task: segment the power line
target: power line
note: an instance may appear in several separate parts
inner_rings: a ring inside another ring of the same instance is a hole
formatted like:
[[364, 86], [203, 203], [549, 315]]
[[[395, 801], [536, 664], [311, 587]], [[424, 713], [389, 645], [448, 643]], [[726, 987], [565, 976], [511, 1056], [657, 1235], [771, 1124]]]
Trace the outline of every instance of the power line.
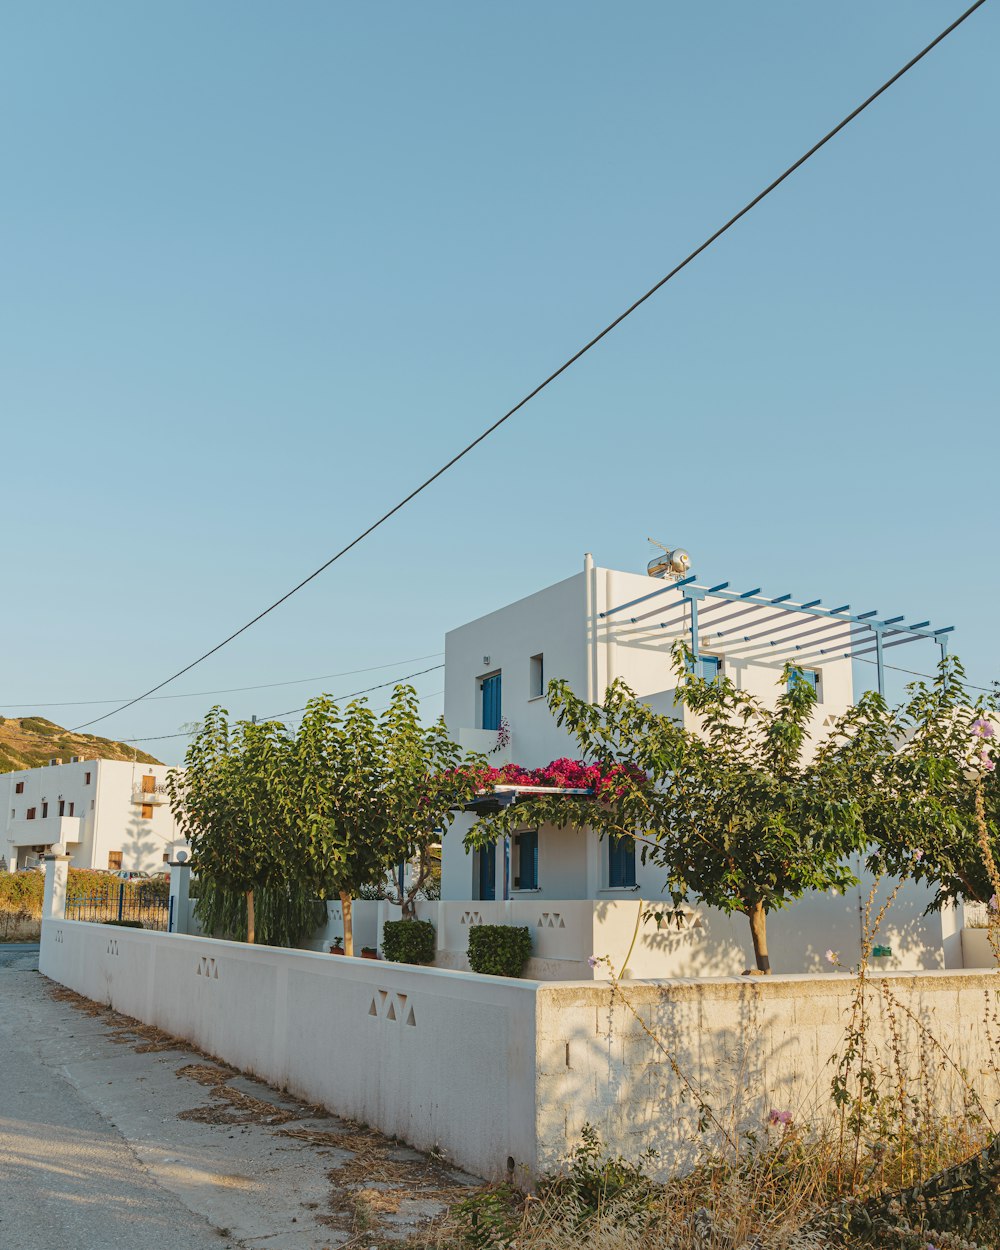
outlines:
[[[355, 670], [349, 670], [302, 679], [231, 688], [167, 695], [153, 696], [150, 701], [173, 700], [222, 694], [260, 690], [327, 680], [334, 678], [376, 671], [386, 668], [436, 657], [444, 653], [438, 652], [362, 668]], [[24, 701], [17, 703], [4, 702], [3, 706], [8, 708], [27, 707], [35, 708], [54, 707], [87, 706], [120, 702], [118, 698], [96, 700], [53, 702]]]
[[[889, 664], [882, 665], [886, 670], [890, 670], [927, 679], [933, 681], [936, 675]], [[975, 690], [991, 694], [998, 694], [997, 684], [991, 687], [985, 687], [964, 681], [959, 683], [965, 689]], [[859, 656], [848, 657], [858, 662], [874, 665], [877, 665], [877, 660]]]
[[391, 518], [493, 433], [586, 354], [643, 304], [770, 194], [911, 69], [983, 4], [986, 0], [978, 0], [881, 86], [678, 264], [511, 408], [424, 481], [315, 570], [254, 617], [199, 657], [153, 687], [109, 712], [77, 727], [74, 732], [109, 718], [149, 697], [229, 644], [315, 579]]
[[[334, 702], [338, 702], [392, 686], [404, 681], [445, 668], [443, 663], [421, 670], [400, 676], [383, 683], [344, 695], [334, 697]], [[191, 736], [186, 730], [175, 733], [137, 738], [123, 738], [118, 740], [130, 744], [142, 742], [159, 741]], [[261, 722], [282, 720], [305, 711], [307, 707], [303, 707], [260, 718]], [[437, 691], [422, 697], [434, 697], [443, 691]]]

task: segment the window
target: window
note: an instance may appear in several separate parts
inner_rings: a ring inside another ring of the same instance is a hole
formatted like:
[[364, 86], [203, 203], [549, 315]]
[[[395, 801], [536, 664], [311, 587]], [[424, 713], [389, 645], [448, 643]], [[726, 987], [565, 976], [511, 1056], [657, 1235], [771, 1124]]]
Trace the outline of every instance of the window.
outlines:
[[26, 815], [26, 819], [30, 820], [34, 820], [36, 817], [36, 807], [31, 807], [27, 809]]
[[41, 815], [43, 819], [47, 818], [48, 814], [48, 809], [49, 805], [47, 801], [43, 801], [42, 806], [42, 810]]
[[85, 772], [84, 779], [84, 785], [91, 785], [91, 772], [87, 771], [89, 772]]
[[108, 870], [120, 870], [122, 866], [122, 852], [118, 851], [111, 851], [108, 855]]
[[141, 804], [141, 819], [152, 819], [153, 815], [153, 808], [152, 804]]
[[15, 794], [22, 794], [24, 791], [24, 781], [15, 783]]
[[75, 805], [74, 801], [69, 803], [68, 814], [72, 818], [74, 815]]
[[60, 817], [65, 816], [66, 802], [60, 798], [59, 803], [59, 811], [58, 813]]
[[721, 657], [709, 655], [700, 655], [694, 663], [694, 674], [706, 681], [711, 682], [718, 680], [721, 672], [722, 664]]
[[165, 852], [162, 855], [162, 862], [169, 863], [170, 858], [169, 853]]
[[633, 837], [608, 837], [608, 882], [609, 888], [633, 888], [636, 884], [636, 867], [635, 844]]
[[530, 658], [529, 689], [529, 698], [540, 698], [545, 692], [543, 654], [538, 654]]
[[806, 669], [794, 671], [790, 676], [788, 683], [788, 690], [791, 691], [795, 683], [799, 681], [811, 686], [816, 695], [818, 701], [821, 697], [821, 693], [820, 672], [818, 670]]
[[499, 730], [501, 721], [501, 674], [498, 672], [481, 679], [480, 685], [482, 698], [481, 721], [481, 728], [485, 730]]
[[513, 884], [515, 889], [524, 890], [538, 890], [538, 830], [528, 830], [514, 835], [514, 844], [518, 854], [517, 872]]
[[95, 810], [95, 800], [91, 800], [90, 803], [90, 810], [93, 811]]

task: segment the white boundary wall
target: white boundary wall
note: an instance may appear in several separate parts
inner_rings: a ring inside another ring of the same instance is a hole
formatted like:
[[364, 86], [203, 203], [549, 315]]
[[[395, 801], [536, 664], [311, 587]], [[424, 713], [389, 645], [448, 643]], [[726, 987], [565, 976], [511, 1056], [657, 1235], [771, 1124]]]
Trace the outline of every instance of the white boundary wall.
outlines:
[[[208, 1053], [300, 1096], [424, 1148], [439, 1147], [452, 1161], [488, 1179], [503, 1179], [510, 1158], [521, 1183], [559, 1165], [577, 1143], [584, 1123], [596, 1125], [608, 1146], [634, 1158], [650, 1145], [661, 1152], [664, 1170], [672, 1171], [692, 1158], [699, 1108], [686, 1083], [690, 1082], [729, 1124], [762, 1131], [770, 1109], [791, 1110], [801, 1123], [830, 1116], [831, 1058], [841, 1050], [855, 982], [843, 974], [628, 982], [621, 992], [606, 983], [519, 981], [79, 922], [47, 918], [43, 923], [40, 971], [81, 994], [192, 1042]], [[1000, 987], [997, 972], [935, 971], [878, 975], [903, 1005], [896, 1022], [914, 1076], [921, 1060], [940, 1113], [964, 1115], [968, 1097], [957, 1070], [963, 1068], [995, 1123], [1000, 1105], [1000, 1034], [992, 1019]], [[888, 1025], [874, 988], [869, 1042], [873, 1059], [892, 1070]], [[917, 1020], [941, 1043], [921, 1046]]]

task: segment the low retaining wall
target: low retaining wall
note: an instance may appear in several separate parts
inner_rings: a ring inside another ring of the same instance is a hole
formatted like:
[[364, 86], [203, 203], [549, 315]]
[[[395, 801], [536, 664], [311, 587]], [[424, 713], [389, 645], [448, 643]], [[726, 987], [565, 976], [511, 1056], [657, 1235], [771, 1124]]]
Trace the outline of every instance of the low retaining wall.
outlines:
[[[488, 1179], [503, 1179], [511, 1165], [524, 1183], [564, 1162], [587, 1122], [597, 1127], [608, 1146], [634, 1158], [650, 1146], [660, 1151], [666, 1172], [684, 1166], [697, 1150], [700, 1104], [706, 1103], [733, 1128], [761, 1128], [771, 1109], [790, 1110], [801, 1122], [831, 1116], [831, 1058], [841, 1050], [855, 982], [836, 974], [628, 983], [618, 990], [606, 983], [518, 981], [49, 918], [43, 922], [40, 971], [86, 996], [197, 1044], [208, 1053], [326, 1107], [426, 1149], [438, 1147], [454, 1162]], [[914, 1076], [923, 1070], [940, 1112], [961, 1114], [969, 1103], [960, 1067], [992, 1116], [1000, 1103], [1000, 1037], [991, 1019], [1000, 982], [995, 972], [928, 972], [877, 976], [900, 1001], [895, 1023]], [[874, 1060], [892, 1068], [888, 1021], [876, 988], [868, 1037]], [[920, 1035], [922, 1027], [940, 1041], [940, 1049]]]

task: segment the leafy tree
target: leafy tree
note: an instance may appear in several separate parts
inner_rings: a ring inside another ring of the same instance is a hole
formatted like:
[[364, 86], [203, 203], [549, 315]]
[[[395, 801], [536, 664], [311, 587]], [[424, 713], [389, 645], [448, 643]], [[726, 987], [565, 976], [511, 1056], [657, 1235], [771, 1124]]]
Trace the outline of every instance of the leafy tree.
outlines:
[[452, 822], [456, 806], [473, 793], [473, 781], [459, 769], [461, 749], [449, 739], [443, 720], [427, 728], [419, 720], [417, 695], [411, 686], [397, 686], [387, 710], [378, 718], [364, 702], [352, 702], [343, 712], [328, 695], [309, 701], [291, 752], [291, 794], [303, 851], [301, 870], [321, 897], [339, 897], [343, 908], [345, 952], [353, 954], [351, 899], [363, 888], [381, 884], [390, 870], [405, 859], [427, 857], [429, 847]]
[[995, 770], [997, 695], [968, 696], [963, 667], [956, 656], [943, 659], [933, 680], [910, 683], [905, 701], [891, 709], [876, 695], [865, 696], [836, 727], [841, 742], [836, 752], [856, 791], [868, 842], [873, 846], [868, 866], [897, 877], [914, 879], [937, 887], [932, 910], [960, 899], [987, 903], [995, 891], [984, 850], [977, 806], [981, 802], [989, 853], [1000, 862], [1000, 787]]
[[280, 891], [289, 887], [295, 856], [289, 844], [296, 828], [289, 818], [283, 783], [291, 744], [285, 730], [278, 722], [255, 724], [243, 721], [230, 728], [227, 711], [214, 706], [188, 748], [183, 770], [172, 770], [166, 778], [172, 812], [192, 848], [192, 867], [217, 889], [245, 897], [248, 942], [255, 942], [254, 893], [262, 888]]
[[615, 787], [582, 802], [542, 796], [483, 819], [466, 838], [474, 846], [508, 833], [525, 822], [594, 828], [601, 837], [636, 837], [643, 857], [666, 870], [666, 890], [676, 906], [691, 896], [726, 913], [741, 912], [749, 921], [758, 971], [770, 972], [765, 917], [811, 890], [845, 889], [857, 882], [845, 860], [864, 843], [859, 808], [844, 785], [844, 767], [835, 747], [810, 757], [808, 731], [817, 695], [797, 670], [787, 665], [780, 678], [782, 691], [773, 708], [723, 677], [711, 682], [693, 675], [690, 654], [681, 646], [674, 652], [678, 703], [697, 717], [698, 731], [688, 729], [677, 719], [652, 712], [620, 679], [609, 686], [602, 703], [594, 705], [576, 697], [564, 681], [549, 684], [549, 708], [576, 739], [586, 758], [617, 771]]

